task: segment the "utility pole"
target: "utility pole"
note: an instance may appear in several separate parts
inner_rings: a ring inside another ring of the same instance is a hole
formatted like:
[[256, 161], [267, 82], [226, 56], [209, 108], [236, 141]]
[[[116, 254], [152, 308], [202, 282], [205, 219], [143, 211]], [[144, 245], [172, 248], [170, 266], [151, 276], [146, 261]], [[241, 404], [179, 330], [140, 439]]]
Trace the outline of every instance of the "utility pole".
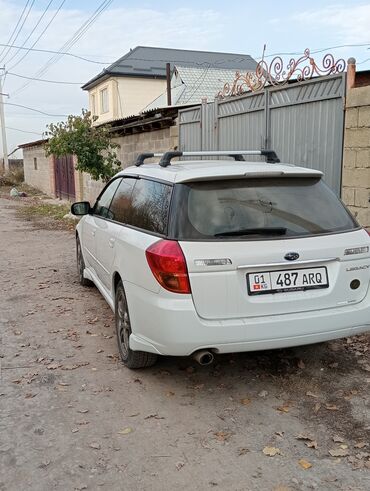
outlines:
[[[0, 121], [2, 138], [2, 142], [4, 161], [4, 168], [5, 172], [9, 172], [9, 165], [8, 156], [7, 141], [6, 136], [5, 121], [4, 106], [3, 101], [2, 84], [2, 80], [3, 74], [0, 74]], [[5, 71], [5, 69], [1, 67], [1, 70]]]
[[170, 106], [171, 106], [172, 103], [171, 98], [171, 67], [170, 63], [166, 63], [166, 73], [167, 91], [167, 105]]

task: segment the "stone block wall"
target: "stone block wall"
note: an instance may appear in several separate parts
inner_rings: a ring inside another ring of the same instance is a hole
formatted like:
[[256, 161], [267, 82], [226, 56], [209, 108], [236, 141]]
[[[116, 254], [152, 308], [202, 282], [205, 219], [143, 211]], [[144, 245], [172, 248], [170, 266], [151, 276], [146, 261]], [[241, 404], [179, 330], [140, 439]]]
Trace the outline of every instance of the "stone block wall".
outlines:
[[[168, 128], [122, 136], [114, 138], [113, 141], [121, 146], [117, 151], [117, 156], [122, 164], [122, 169], [126, 168], [134, 163], [138, 154], [146, 152], [156, 152], [160, 153], [171, 150], [177, 149], [179, 144], [178, 140], [179, 130], [177, 124]], [[103, 181], [93, 181], [89, 175], [85, 173], [78, 178], [79, 180], [76, 184], [76, 190], [79, 189], [78, 195], [80, 199], [86, 200], [93, 203], [104, 186]], [[148, 159], [147, 162], [152, 161]]]
[[178, 140], [179, 130], [177, 125], [168, 128], [147, 132], [133, 134], [114, 138], [114, 142], [118, 143], [120, 147], [117, 152], [118, 159], [122, 162], [122, 169], [133, 164], [138, 154], [145, 152], [157, 152], [159, 153], [171, 150], [177, 149], [178, 145]]
[[342, 198], [362, 226], [370, 227], [370, 114], [370, 86], [365, 86], [351, 89], [347, 91], [346, 105], [343, 166], [342, 183]]

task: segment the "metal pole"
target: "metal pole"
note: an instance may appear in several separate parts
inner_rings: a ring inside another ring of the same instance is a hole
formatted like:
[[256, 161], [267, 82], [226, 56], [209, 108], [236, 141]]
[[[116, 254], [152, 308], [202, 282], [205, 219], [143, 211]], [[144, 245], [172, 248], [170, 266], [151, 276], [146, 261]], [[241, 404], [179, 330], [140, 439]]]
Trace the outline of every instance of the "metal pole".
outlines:
[[4, 75], [0, 75], [0, 121], [2, 137], [2, 142], [4, 161], [4, 168], [5, 172], [8, 172], [9, 170], [8, 152], [7, 145], [6, 132], [5, 125], [5, 121], [4, 106], [3, 102], [2, 83], [2, 76]]
[[171, 106], [172, 103], [171, 98], [171, 78], [170, 67], [170, 63], [166, 63], [166, 72], [167, 90], [167, 105], [170, 106]]

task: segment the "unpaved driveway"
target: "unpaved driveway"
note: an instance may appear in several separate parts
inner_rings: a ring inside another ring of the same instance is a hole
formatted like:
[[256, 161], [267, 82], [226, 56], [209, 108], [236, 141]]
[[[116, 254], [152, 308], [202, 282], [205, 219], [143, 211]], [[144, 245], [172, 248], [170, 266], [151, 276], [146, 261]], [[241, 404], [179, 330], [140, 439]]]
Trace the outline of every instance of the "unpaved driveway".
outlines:
[[219, 357], [213, 366], [201, 368], [188, 358], [164, 358], [153, 368], [133, 373], [118, 362], [111, 312], [95, 288], [85, 289], [77, 283], [73, 233], [40, 229], [15, 217], [15, 203], [0, 199], [0, 327], [1, 331], [0, 442], [0, 490], [170, 490], [298, 490], [319, 489], [364, 490], [370, 488], [369, 455], [369, 389], [370, 383], [369, 338], [365, 336], [328, 344], [283, 350]]

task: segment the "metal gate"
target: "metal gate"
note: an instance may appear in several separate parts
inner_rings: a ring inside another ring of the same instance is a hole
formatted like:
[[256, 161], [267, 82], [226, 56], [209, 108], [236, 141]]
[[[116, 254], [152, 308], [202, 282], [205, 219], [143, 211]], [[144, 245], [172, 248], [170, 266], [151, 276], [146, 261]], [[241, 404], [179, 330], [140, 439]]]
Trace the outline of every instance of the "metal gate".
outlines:
[[55, 179], [55, 190], [56, 196], [62, 199], [73, 200], [75, 199], [75, 191], [74, 170], [73, 155], [67, 155], [54, 159]]
[[179, 143], [181, 151], [202, 150], [223, 150], [274, 149], [282, 162], [318, 169], [324, 172], [326, 182], [340, 196], [344, 121], [345, 74], [314, 78], [307, 81], [280, 86], [268, 87], [261, 91], [230, 98], [179, 111]]

